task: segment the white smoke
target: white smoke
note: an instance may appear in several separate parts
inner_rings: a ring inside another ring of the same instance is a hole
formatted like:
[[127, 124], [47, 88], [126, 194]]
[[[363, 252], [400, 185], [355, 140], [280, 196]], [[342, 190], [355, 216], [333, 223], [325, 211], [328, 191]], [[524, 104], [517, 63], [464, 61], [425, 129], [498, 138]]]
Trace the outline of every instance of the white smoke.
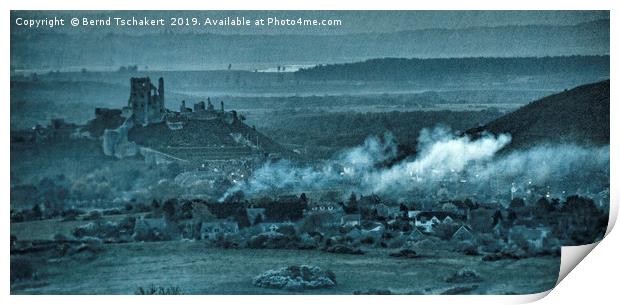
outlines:
[[393, 160], [397, 153], [397, 145], [393, 137], [387, 134], [380, 138], [371, 136], [361, 145], [343, 152], [331, 159], [314, 166], [300, 166], [286, 160], [268, 163], [256, 170], [251, 177], [228, 190], [222, 199], [236, 191], [243, 191], [246, 196], [265, 195], [274, 197], [280, 194], [332, 190], [338, 190], [344, 195], [354, 192], [358, 194], [377, 194], [385, 198], [415, 200], [432, 199], [440, 189], [448, 189], [452, 196], [462, 198], [474, 194], [484, 194], [491, 196], [499, 192], [509, 193], [509, 188], [516, 185], [520, 190], [537, 186], [560, 191], [566, 190], [572, 193], [602, 189], [609, 180], [609, 147], [589, 148], [572, 145], [538, 146], [527, 150], [516, 151], [506, 155], [496, 154], [510, 142], [511, 136], [506, 134], [495, 135], [485, 134], [475, 140], [465, 136], [457, 136], [445, 128], [424, 129], [419, 136], [416, 156], [389, 166], [385, 165], [386, 161]]

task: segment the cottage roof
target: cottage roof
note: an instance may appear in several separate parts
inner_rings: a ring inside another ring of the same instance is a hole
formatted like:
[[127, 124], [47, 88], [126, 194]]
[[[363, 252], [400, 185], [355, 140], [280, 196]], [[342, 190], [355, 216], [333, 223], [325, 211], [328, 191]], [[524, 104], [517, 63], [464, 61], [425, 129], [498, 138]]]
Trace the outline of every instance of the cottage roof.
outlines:
[[452, 239], [464, 240], [468, 239], [472, 239], [474, 236], [470, 229], [469, 229], [465, 226], [461, 225], [458, 230], [453, 234]]

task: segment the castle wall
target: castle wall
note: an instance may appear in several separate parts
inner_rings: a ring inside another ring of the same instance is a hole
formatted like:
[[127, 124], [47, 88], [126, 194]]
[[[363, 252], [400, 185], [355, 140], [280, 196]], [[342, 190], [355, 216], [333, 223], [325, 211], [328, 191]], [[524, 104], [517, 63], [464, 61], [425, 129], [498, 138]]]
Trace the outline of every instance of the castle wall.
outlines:
[[165, 113], [164, 85], [163, 78], [159, 78], [158, 87], [156, 87], [151, 83], [150, 78], [146, 77], [146, 78], [130, 78], [131, 90], [128, 106], [132, 111], [133, 116], [136, 123], [144, 125], [147, 125], [151, 123], [157, 123], [162, 121]]

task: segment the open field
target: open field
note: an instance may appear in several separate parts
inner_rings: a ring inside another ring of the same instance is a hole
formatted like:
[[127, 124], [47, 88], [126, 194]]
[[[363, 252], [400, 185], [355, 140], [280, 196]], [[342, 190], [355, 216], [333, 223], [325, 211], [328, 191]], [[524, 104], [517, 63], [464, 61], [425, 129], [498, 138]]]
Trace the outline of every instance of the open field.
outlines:
[[166, 287], [177, 286], [186, 294], [276, 294], [293, 292], [259, 288], [252, 286], [252, 278], [267, 270], [295, 264], [310, 264], [334, 271], [339, 284], [333, 289], [313, 290], [304, 292], [315, 294], [351, 294], [354, 290], [389, 289], [394, 293], [436, 294], [457, 286], [469, 286], [445, 283], [445, 278], [465, 266], [476, 269], [485, 280], [472, 293], [480, 294], [535, 293], [552, 288], [555, 283], [559, 269], [559, 258], [546, 257], [492, 262], [482, 262], [479, 257], [448, 254], [435, 258], [405, 259], [388, 257], [388, 250], [374, 249], [363, 255], [350, 255], [326, 253], [315, 250], [268, 250], [211, 248], [201, 242], [164, 242], [117, 244], [105, 245], [106, 249], [94, 258], [69, 258], [51, 259], [41, 266], [39, 281], [27, 284], [21, 283], [10, 288], [14, 294], [133, 294], [137, 287], [147, 287], [151, 285]]
[[[59, 233], [68, 236], [70, 236], [73, 229], [75, 228], [92, 222], [87, 220], [61, 221], [58, 219], [47, 219], [45, 220], [11, 223], [11, 234], [17, 237], [18, 240], [52, 240], [55, 234]], [[138, 213], [134, 214], [110, 215], [102, 216], [102, 220], [113, 221], [118, 221], [127, 216], [133, 216], [137, 217], [144, 214]]]

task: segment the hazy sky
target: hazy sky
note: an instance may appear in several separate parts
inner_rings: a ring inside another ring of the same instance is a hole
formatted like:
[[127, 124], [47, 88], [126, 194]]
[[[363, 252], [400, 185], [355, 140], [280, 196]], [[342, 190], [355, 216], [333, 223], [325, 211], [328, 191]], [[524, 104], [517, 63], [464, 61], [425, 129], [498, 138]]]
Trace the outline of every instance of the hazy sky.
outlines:
[[196, 17], [201, 20], [208, 17], [212, 19], [227, 17], [245, 17], [250, 19], [274, 17], [295, 19], [300, 18], [327, 19], [341, 19], [343, 25], [339, 27], [257, 27], [210, 27], [206, 26], [192, 27], [138, 28], [74, 27], [69, 26], [53, 28], [41, 28], [36, 31], [58, 31], [67, 32], [90, 31], [124, 32], [139, 33], [165, 30], [221, 33], [226, 34], [272, 34], [289, 33], [340, 34], [362, 32], [387, 32], [433, 28], [459, 28], [485, 26], [544, 24], [557, 25], [569, 25], [601, 19], [609, 19], [609, 11], [171, 11], [99, 11], [95, 12], [81, 11], [11, 11], [12, 32], [20, 31], [19, 27], [15, 26], [15, 18], [48, 18], [56, 16], [67, 20], [74, 17], [80, 18], [85, 17], [102, 18], [110, 16], [125, 17], [133, 16], [138, 17], [148, 16], [153, 18], [186, 17]]

